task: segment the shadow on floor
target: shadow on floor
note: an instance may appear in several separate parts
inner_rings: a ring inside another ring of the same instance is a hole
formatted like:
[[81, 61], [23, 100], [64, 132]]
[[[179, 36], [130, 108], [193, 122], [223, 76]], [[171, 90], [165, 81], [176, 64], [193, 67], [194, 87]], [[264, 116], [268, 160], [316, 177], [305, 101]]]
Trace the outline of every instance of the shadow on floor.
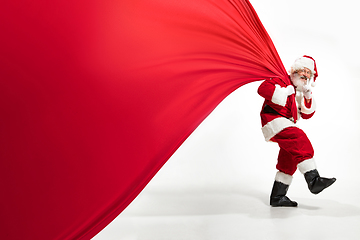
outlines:
[[249, 190], [228, 190], [210, 189], [206, 190], [202, 189], [190, 189], [185, 191], [147, 191], [146, 194], [141, 194], [122, 214], [128, 216], [167, 216], [171, 215], [175, 216], [212, 215], [239, 214], [244, 214], [252, 218], [288, 218], [303, 215], [316, 216], [339, 217], [360, 216], [360, 208], [353, 205], [340, 203], [332, 200], [298, 198], [299, 206], [296, 208], [275, 208], [268, 206], [269, 196], [265, 193]]

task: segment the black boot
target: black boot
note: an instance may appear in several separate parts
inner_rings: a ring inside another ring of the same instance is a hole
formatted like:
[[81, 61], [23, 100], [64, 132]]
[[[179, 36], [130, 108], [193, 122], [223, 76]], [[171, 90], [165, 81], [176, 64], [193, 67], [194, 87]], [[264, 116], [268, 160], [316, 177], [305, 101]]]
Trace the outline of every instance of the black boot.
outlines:
[[316, 169], [309, 171], [304, 174], [306, 182], [307, 182], [309, 190], [312, 192], [310, 193], [316, 194], [320, 193], [323, 190], [333, 184], [336, 180], [335, 178], [325, 178], [321, 177]]
[[296, 202], [292, 201], [286, 196], [285, 196], [289, 187], [289, 185], [276, 181], [275, 180], [273, 187], [270, 198], [270, 205], [274, 207], [296, 207], [298, 204]]

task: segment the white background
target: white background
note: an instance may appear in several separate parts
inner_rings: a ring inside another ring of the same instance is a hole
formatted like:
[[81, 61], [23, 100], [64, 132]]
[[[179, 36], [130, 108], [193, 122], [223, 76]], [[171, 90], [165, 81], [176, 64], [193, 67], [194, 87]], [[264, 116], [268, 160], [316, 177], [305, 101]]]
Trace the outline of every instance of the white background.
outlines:
[[283, 0], [252, 0], [251, 2], [272, 39], [284, 64], [288, 68], [296, 58], [305, 54], [315, 58], [319, 74], [317, 85], [313, 90], [317, 103], [317, 111], [313, 118], [299, 123], [310, 139], [315, 149], [315, 157], [320, 174], [326, 177], [334, 177], [338, 179], [335, 184], [318, 195], [314, 195], [309, 192], [302, 175], [297, 171], [287, 196], [299, 203], [299, 208], [273, 208], [269, 206], [269, 196], [274, 179], [278, 146], [274, 143], [265, 143], [262, 134], [259, 114], [263, 100], [256, 92], [260, 82], [243, 86], [224, 100], [175, 153], [144, 190], [125, 211], [93, 239], [98, 240], [181, 240], [282, 239], [348, 239], [360, 239], [360, 184], [359, 171], [360, 123], [359, 71], [360, 40], [359, 29], [360, 17], [358, 3], [350, 0], [336, 1], [305, 0], [301, 1]]

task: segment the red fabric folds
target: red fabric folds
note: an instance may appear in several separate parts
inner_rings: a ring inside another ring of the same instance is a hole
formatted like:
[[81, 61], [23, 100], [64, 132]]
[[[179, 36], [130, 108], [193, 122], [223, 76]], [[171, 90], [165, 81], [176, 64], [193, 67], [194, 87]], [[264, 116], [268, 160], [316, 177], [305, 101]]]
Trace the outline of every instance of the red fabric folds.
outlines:
[[94, 236], [120, 213], [134, 199], [181, 144], [226, 96], [244, 84], [270, 77], [279, 77], [287, 81], [286, 72], [272, 42], [249, 2], [244, 0], [184, 0], [120, 1], [102, 0], [56, 1], [26, 0], [3, 2], [0, 12], [1, 26], [0, 75], [1, 79], [0, 96], [0, 150], [1, 224], [0, 239], [88, 239]]

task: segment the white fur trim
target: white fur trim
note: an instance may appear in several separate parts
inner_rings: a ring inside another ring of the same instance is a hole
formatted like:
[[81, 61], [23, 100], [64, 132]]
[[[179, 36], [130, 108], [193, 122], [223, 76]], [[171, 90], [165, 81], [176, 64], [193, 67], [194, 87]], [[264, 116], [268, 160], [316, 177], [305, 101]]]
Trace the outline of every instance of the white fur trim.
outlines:
[[275, 181], [277, 181], [283, 183], [287, 185], [291, 185], [291, 184], [293, 177], [293, 176], [286, 174], [282, 172], [278, 171], [275, 176]]
[[312, 77], [310, 83], [312, 87], [315, 87], [316, 85], [316, 83]]
[[313, 60], [309, 58], [305, 57], [301, 57], [297, 59], [296, 59], [294, 63], [291, 67], [292, 71], [290, 72], [292, 72], [303, 69], [305, 67], [309, 69], [312, 73], [313, 74], [315, 74], [315, 64]]
[[277, 84], [275, 84], [275, 88], [271, 101], [276, 104], [280, 105], [284, 107], [286, 104], [287, 99], [288, 95], [288, 89]]
[[300, 102], [300, 104], [301, 112], [305, 114], [310, 114], [314, 112], [315, 112], [316, 108], [316, 103], [313, 97], [312, 100], [311, 107], [309, 108], [308, 109], [305, 105], [305, 101], [307, 101], [303, 98]]
[[299, 163], [297, 166], [299, 170], [302, 174], [304, 174], [309, 171], [317, 169], [316, 168], [315, 160], [312, 157], [311, 159], [305, 160]]
[[275, 119], [269, 122], [263, 127], [262, 126], [262, 131], [266, 141], [268, 141], [277, 134], [284, 129], [288, 127], [298, 127], [292, 121], [288, 119], [283, 117], [278, 117], [280, 118], [275, 118]]

